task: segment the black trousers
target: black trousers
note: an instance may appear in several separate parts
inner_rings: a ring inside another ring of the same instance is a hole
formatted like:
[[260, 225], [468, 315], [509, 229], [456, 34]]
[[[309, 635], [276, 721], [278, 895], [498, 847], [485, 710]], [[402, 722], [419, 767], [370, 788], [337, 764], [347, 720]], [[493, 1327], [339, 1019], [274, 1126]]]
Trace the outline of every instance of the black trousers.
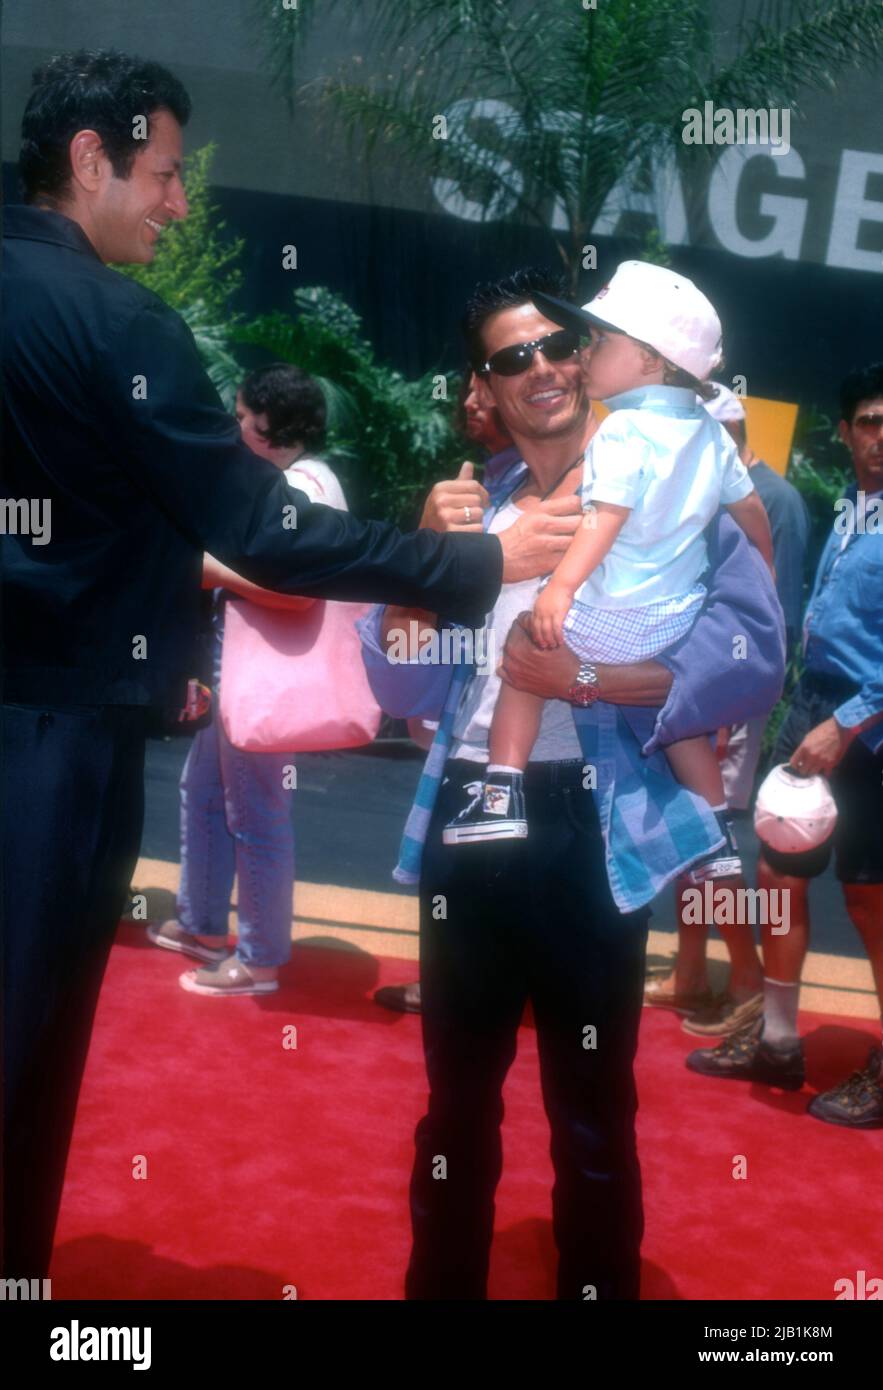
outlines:
[[637, 1100], [633, 1071], [642, 1001], [648, 912], [621, 915], [612, 900], [605, 874], [603, 844], [592, 792], [582, 788], [580, 763], [533, 764], [526, 774], [527, 840], [448, 847], [441, 844], [441, 828], [463, 804], [463, 785], [476, 778], [476, 764], [449, 761], [426, 843], [420, 890], [422, 1024], [430, 1094], [428, 1112], [418, 1125], [411, 1191], [413, 1246], [405, 1287], [408, 1299], [485, 1299], [496, 1187], [502, 1170], [502, 1086], [516, 1050], [517, 1031], [527, 999], [532, 1000], [555, 1178], [552, 1200], [554, 1232], [559, 1253], [558, 1298], [638, 1299], [643, 1210], [635, 1134]]
[[2, 709], [2, 882], [4, 1028], [3, 1165], [3, 1274], [11, 1278], [41, 1278], [47, 1275], [75, 1112], [101, 980], [137, 859], [143, 819], [144, 711], [132, 708], [55, 709], [5, 704]]

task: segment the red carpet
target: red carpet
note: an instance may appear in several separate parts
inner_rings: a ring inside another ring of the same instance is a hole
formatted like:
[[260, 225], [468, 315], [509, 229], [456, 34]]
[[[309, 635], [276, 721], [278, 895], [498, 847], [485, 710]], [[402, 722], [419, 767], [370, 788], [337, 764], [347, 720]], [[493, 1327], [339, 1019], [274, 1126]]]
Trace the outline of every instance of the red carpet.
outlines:
[[[54, 1299], [281, 1299], [285, 1284], [311, 1299], [399, 1299], [408, 1249], [407, 1190], [414, 1128], [426, 1098], [417, 1018], [386, 1013], [370, 1001], [375, 987], [409, 978], [410, 965], [343, 950], [298, 946], [279, 994], [265, 999], [214, 1000], [186, 995], [176, 984], [186, 960], [148, 945], [142, 928], [123, 926], [112, 954], [83, 1088], [51, 1273]], [[693, 1044], [672, 1016], [645, 1009], [638, 1062], [639, 1126], [647, 1218], [642, 1297], [649, 1299], [832, 1299], [837, 1278], [881, 1275], [883, 1131], [854, 1134], [803, 1116], [808, 1097], [864, 1063], [874, 1032], [869, 1021], [804, 1015], [810, 1087], [796, 1096], [693, 1076], [681, 1062]], [[506, 1162], [498, 1202], [490, 1297], [498, 1299], [548, 1299], [553, 1296], [555, 1256], [550, 1227], [548, 1133], [540, 1099], [534, 1031], [526, 1025], [507, 1085]], [[736, 1155], [747, 1159], [747, 1181], [732, 1178]], [[283, 1048], [283, 1029], [297, 1027], [297, 1050]], [[131, 1176], [139, 1155], [146, 1159], [146, 1180]]]

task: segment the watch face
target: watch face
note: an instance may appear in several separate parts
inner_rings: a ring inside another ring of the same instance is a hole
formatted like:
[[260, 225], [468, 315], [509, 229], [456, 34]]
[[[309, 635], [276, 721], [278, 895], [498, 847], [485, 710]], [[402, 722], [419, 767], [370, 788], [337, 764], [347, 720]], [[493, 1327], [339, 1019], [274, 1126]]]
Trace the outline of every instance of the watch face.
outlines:
[[584, 707], [594, 703], [598, 696], [597, 687], [586, 683], [582, 684], [578, 683], [572, 687], [568, 693], [568, 697], [571, 703]]

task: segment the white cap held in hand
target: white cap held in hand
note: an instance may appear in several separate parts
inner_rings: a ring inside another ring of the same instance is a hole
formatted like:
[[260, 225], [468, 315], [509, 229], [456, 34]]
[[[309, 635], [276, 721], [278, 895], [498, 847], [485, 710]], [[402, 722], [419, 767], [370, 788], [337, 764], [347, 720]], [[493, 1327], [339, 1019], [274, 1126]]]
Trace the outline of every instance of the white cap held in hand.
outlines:
[[781, 853], [796, 854], [815, 849], [824, 844], [832, 834], [837, 820], [837, 809], [827, 780], [821, 775], [802, 776], [794, 771], [789, 764], [781, 764], [770, 772], [759, 789], [754, 812], [754, 827], [759, 839], [771, 848]]

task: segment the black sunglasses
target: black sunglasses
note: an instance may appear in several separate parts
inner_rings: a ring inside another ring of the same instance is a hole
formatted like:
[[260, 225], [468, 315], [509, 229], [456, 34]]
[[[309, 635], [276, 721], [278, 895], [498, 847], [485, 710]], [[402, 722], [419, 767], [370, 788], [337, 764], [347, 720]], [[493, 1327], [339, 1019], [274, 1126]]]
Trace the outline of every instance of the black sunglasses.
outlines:
[[502, 376], [512, 377], [524, 373], [530, 366], [537, 350], [541, 351], [548, 362], [556, 363], [564, 361], [578, 352], [580, 345], [580, 336], [568, 329], [562, 329], [535, 340], [503, 348], [496, 352], [486, 361], [481, 369], [482, 375], [490, 371]]

